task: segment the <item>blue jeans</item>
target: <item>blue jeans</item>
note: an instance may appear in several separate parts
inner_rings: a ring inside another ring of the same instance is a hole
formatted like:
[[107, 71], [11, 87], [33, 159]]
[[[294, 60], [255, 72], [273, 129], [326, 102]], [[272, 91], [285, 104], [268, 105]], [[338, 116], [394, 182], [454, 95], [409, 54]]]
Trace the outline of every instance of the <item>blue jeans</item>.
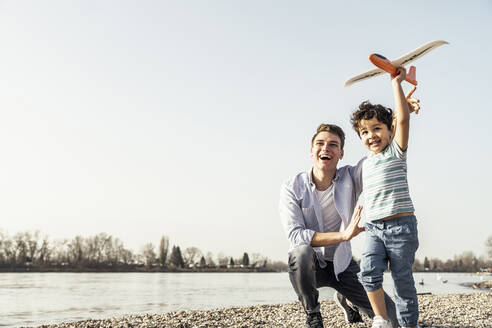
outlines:
[[361, 263], [361, 270], [359, 274], [359, 278], [365, 290], [370, 292], [382, 288], [383, 276], [384, 271], [388, 268], [388, 263], [394, 283], [394, 292], [399, 324], [404, 327], [411, 327], [417, 325], [418, 317], [418, 301], [412, 273], [412, 267], [417, 249], [419, 244], [418, 240], [417, 221], [414, 215], [394, 218], [385, 221], [379, 220], [366, 223], [365, 227], [366, 231], [365, 249], [362, 256]]

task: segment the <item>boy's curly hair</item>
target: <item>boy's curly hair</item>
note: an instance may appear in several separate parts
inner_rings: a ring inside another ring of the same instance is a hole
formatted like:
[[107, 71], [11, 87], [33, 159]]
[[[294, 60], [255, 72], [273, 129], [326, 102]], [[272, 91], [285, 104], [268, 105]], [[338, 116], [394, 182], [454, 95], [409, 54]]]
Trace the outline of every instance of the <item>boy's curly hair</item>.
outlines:
[[360, 138], [359, 130], [360, 120], [369, 120], [375, 117], [380, 122], [384, 124], [391, 130], [392, 123], [393, 119], [393, 113], [392, 109], [383, 106], [379, 104], [376, 105], [372, 104], [368, 101], [364, 101], [359, 105], [359, 109], [353, 113], [350, 120], [353, 128], [357, 133]]

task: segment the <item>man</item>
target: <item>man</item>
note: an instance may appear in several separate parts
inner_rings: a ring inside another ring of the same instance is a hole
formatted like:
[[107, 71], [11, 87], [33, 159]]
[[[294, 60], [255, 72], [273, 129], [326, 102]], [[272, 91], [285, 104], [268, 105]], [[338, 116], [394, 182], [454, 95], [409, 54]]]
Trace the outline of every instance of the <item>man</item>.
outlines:
[[[372, 318], [374, 314], [364, 289], [358, 280], [357, 274], [360, 270], [356, 262], [352, 260], [350, 240], [365, 229], [359, 227], [361, 208], [354, 209], [362, 189], [361, 180], [362, 159], [356, 166], [345, 166], [337, 169], [338, 161], [343, 157], [345, 136], [341, 128], [335, 125], [321, 124], [312, 139], [310, 154], [313, 160], [313, 168], [308, 172], [302, 172], [283, 184], [281, 188], [279, 209], [281, 220], [290, 243], [289, 256], [289, 278], [307, 315], [306, 327], [323, 327], [317, 288], [328, 286], [335, 289], [335, 302], [343, 310], [346, 322], [362, 322], [359, 310]], [[394, 302], [385, 293], [387, 312], [393, 327], [398, 327]], [[349, 306], [346, 300], [350, 301], [353, 306]]]

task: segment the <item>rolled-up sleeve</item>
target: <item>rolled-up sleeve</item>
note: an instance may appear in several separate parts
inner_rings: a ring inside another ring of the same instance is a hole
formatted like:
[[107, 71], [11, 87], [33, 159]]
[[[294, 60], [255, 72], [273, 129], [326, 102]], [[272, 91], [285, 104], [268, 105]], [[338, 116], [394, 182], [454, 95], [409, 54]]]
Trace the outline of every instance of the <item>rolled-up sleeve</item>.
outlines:
[[311, 229], [307, 229], [302, 210], [300, 205], [300, 201], [297, 199], [293, 190], [288, 183], [284, 183], [281, 187], [280, 192], [279, 210], [280, 218], [286, 234], [290, 242], [291, 248], [303, 245], [310, 245], [315, 231]]

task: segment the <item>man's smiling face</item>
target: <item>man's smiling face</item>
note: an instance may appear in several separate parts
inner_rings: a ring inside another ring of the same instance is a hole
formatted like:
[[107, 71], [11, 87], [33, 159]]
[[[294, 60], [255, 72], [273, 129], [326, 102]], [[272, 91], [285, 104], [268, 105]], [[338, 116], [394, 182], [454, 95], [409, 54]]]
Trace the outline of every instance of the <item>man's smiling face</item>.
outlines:
[[338, 162], [343, 156], [344, 152], [341, 148], [341, 141], [339, 136], [330, 132], [324, 131], [318, 134], [313, 141], [310, 153], [314, 163], [315, 168], [321, 170], [332, 169], [336, 169]]

